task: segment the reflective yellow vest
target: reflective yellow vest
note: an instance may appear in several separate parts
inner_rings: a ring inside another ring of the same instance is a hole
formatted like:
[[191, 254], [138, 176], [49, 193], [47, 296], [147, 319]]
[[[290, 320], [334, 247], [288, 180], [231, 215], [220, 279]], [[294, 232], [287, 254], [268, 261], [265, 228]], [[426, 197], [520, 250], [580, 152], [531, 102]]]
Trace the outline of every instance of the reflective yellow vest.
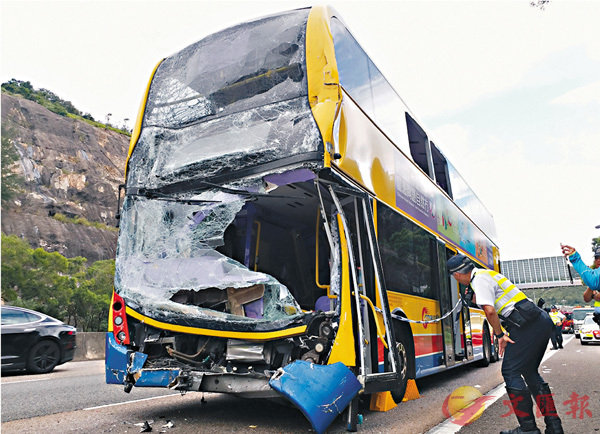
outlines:
[[557, 325], [562, 322], [562, 319], [560, 317], [560, 312], [556, 311], [558, 312], [550, 312], [549, 315], [555, 325]]
[[517, 303], [517, 302], [527, 298], [525, 294], [520, 290], [511, 282], [505, 277], [496, 271], [488, 270], [477, 270], [474, 274], [486, 274], [492, 277], [503, 291], [503, 293], [494, 301], [494, 308], [498, 314], [502, 314], [502, 311], [511, 303]]

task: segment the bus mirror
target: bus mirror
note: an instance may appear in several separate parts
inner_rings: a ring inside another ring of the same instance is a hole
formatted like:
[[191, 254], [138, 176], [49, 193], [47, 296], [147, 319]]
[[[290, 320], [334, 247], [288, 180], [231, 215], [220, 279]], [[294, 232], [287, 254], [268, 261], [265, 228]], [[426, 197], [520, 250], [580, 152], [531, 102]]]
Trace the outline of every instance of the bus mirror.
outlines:
[[118, 228], [120, 224], [120, 218], [121, 198], [121, 190], [125, 190], [125, 184], [119, 184], [118, 189], [118, 198], [117, 209], [115, 214], [116, 224], [115, 226]]

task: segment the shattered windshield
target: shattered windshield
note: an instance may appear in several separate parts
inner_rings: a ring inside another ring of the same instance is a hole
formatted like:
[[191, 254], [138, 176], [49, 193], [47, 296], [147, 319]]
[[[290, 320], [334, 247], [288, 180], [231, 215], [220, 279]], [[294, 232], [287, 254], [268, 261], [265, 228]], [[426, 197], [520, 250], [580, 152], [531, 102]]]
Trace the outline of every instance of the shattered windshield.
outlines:
[[308, 8], [280, 14], [230, 28], [207, 37], [164, 60], [158, 68], [151, 84], [144, 115], [142, 131], [129, 163], [128, 181], [135, 185], [161, 186], [202, 172], [204, 178], [226, 174], [244, 167], [250, 167], [322, 149], [322, 141], [309, 105], [305, 55], [305, 37]]
[[211, 35], [168, 58], [161, 64], [152, 83], [144, 120], [145, 125], [177, 128], [210, 116], [218, 117], [279, 101], [283, 101], [307, 94], [304, 45], [305, 31], [308, 9], [284, 13], [236, 26]]
[[149, 199], [139, 196], [128, 195], [124, 203], [116, 267], [115, 290], [134, 307], [141, 306], [154, 314], [163, 313], [171, 317], [175, 316], [217, 319], [229, 321], [274, 321], [292, 318], [302, 313], [301, 309], [286, 287], [270, 275], [250, 270], [241, 263], [218, 252], [215, 248], [223, 244], [225, 231], [246, 203], [248, 197], [217, 190], [210, 190], [194, 196], [194, 204]]

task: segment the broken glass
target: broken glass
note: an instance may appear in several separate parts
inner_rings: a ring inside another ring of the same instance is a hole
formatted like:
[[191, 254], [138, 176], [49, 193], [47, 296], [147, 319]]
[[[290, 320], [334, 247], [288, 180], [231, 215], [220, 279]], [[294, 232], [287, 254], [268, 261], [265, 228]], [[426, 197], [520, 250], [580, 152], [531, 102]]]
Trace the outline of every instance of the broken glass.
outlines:
[[[270, 322], [297, 318], [301, 313], [301, 309], [287, 288], [273, 277], [264, 273], [252, 271], [242, 264], [218, 252], [215, 248], [224, 244], [224, 232], [242, 209], [249, 197], [214, 189], [184, 199], [204, 202], [184, 203], [149, 199], [139, 195], [127, 196], [124, 202], [116, 267], [115, 290], [133, 307], [144, 313], [176, 320], [193, 318], [243, 322]], [[262, 301], [262, 306], [255, 306], [258, 300]], [[250, 310], [244, 306], [255, 304]]]
[[151, 85], [143, 120], [143, 128], [129, 163], [128, 185], [154, 188], [202, 174], [204, 178], [217, 176], [286, 158], [322, 150], [322, 140], [309, 105], [305, 57], [305, 36], [309, 9], [288, 12], [239, 25], [209, 36], [164, 60], [157, 70]]
[[129, 163], [128, 185], [155, 188], [184, 179], [189, 179], [201, 174], [204, 179], [208, 179], [244, 168], [249, 168], [296, 155], [305, 154], [316, 151], [321, 147], [321, 137], [306, 98], [304, 97], [260, 107], [226, 117], [174, 130], [156, 127], [145, 127], [135, 148]]

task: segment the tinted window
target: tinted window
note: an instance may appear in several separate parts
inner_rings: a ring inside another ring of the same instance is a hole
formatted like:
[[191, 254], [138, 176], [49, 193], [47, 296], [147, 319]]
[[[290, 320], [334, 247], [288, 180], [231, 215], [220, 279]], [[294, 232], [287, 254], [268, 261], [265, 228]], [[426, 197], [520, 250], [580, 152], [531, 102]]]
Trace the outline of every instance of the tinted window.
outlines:
[[406, 126], [403, 118], [406, 110], [406, 106], [399, 96], [349, 32], [338, 19], [332, 18], [331, 27], [334, 43], [340, 83], [368, 116], [383, 130], [400, 149], [409, 154], [406, 137]]
[[431, 150], [434, 170], [436, 183], [452, 198], [452, 193], [449, 180], [447, 160], [438, 148], [431, 141]]
[[8, 309], [2, 308], [2, 317], [1, 321], [2, 325], [19, 324], [37, 321], [41, 318], [36, 315], [12, 309]]
[[406, 114], [407, 130], [409, 139], [410, 151], [413, 160], [428, 176], [433, 177], [433, 171], [430, 165], [430, 146], [428, 138], [424, 131], [410, 115]]
[[382, 259], [385, 283], [388, 290], [430, 298], [435, 298], [435, 241], [433, 236], [400, 214], [384, 205], [379, 203], [377, 208], [378, 238]]
[[588, 314], [593, 312], [593, 309], [586, 309], [582, 310], [577, 310], [573, 312], [573, 319], [576, 320], [583, 320], [586, 316]]
[[470, 187], [451, 163], [447, 160], [447, 169], [453, 198], [455, 203], [481, 228], [484, 233], [493, 240], [496, 238], [496, 234], [494, 222], [491, 214], [479, 199]]

